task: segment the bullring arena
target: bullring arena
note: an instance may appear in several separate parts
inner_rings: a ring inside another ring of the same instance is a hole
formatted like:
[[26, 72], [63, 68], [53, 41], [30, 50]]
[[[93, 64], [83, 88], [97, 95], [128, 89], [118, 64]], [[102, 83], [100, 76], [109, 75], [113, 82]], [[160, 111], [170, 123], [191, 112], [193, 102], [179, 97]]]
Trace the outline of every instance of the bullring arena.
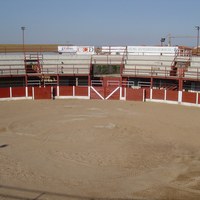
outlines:
[[16, 53], [1, 53], [0, 58], [0, 153], [0, 199], [6, 200], [11, 199], [51, 200], [58, 199], [123, 199], [166, 200], [173, 199], [177, 200], [182, 199], [196, 200], [200, 198], [200, 154], [199, 145], [200, 141], [199, 132], [200, 126], [199, 121], [200, 113], [199, 106], [200, 102], [199, 89], [199, 69], [200, 59], [189, 50], [176, 47], [103, 47], [97, 51], [89, 47], [71, 47], [64, 47], [57, 52], [34, 53], [30, 52]]

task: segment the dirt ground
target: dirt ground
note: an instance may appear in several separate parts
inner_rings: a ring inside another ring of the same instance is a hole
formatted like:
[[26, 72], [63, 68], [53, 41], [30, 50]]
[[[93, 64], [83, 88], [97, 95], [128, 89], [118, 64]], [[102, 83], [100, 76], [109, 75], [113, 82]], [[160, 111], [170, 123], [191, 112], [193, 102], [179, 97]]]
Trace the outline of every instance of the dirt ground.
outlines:
[[179, 200], [185, 199], [190, 200], [200, 199], [200, 108], [154, 103], [90, 100], [59, 100], [23, 101], [8, 101], [0, 102], [0, 199], [7, 200], [36, 200], [93, 199], [112, 200], [117, 199], [170, 200], [168, 199]]
[[58, 46], [62, 46], [62, 44], [58, 45], [60, 44], [25, 44], [23, 47], [23, 44], [0, 44], [0, 53], [6, 53], [4, 54], [11, 53], [17, 53], [24, 52], [24, 50], [27, 52], [57, 52], [58, 50]]

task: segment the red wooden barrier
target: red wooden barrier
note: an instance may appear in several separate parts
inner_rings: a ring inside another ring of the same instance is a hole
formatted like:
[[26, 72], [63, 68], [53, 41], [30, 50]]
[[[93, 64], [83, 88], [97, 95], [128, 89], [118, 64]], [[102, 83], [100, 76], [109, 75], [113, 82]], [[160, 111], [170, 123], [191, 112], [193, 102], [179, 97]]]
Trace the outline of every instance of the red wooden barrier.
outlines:
[[200, 104], [200, 94], [198, 94], [198, 104]]
[[51, 99], [52, 97], [51, 87], [49, 86], [45, 86], [47, 87], [34, 87], [34, 98], [37, 99]]
[[141, 101], [143, 101], [143, 90], [145, 90], [141, 88], [139, 89], [127, 88], [126, 91], [126, 100]]
[[166, 93], [166, 100], [173, 101], [178, 101], [178, 91], [167, 90]]
[[153, 89], [152, 94], [152, 99], [157, 99], [164, 100], [164, 90], [157, 89]]
[[[120, 99], [120, 88], [119, 88], [115, 86], [107, 86], [103, 87], [92, 87], [90, 91], [91, 99]], [[145, 95], [143, 98], [143, 88], [138, 89], [126, 88], [126, 100], [140, 101], [144, 101], [143, 100], [144, 97], [148, 99], [150, 98], [150, 89], [148, 88], [145, 89]], [[52, 88], [51, 86], [48, 86], [44, 87], [34, 87], [34, 98], [37, 99], [51, 99], [52, 97]], [[197, 97], [197, 93], [189, 92], [182, 92], [182, 102], [184, 102], [196, 104], [196, 98], [198, 102], [198, 104], [200, 104], [200, 95], [198, 95], [198, 100]], [[26, 87], [13, 87], [12, 90], [12, 97], [26, 97]], [[73, 96], [73, 86], [60, 86], [59, 89], [60, 92], [60, 96]], [[78, 87], [74, 87], [75, 92], [75, 96], [88, 96], [88, 87], [86, 86], [76, 86]], [[166, 92], [166, 100], [174, 101], [178, 101], [178, 91], [174, 91], [168, 90]], [[163, 90], [154, 89], [152, 93], [152, 99], [159, 99], [164, 100], [164, 97], [165, 91]], [[10, 98], [10, 87], [6, 88], [0, 88], [0, 98]], [[32, 87], [28, 87], [28, 95], [30, 98], [33, 94], [33, 92]]]
[[120, 82], [120, 78], [118, 77], [103, 77], [103, 84], [105, 87], [110, 86], [115, 86], [115, 87], [119, 86]]
[[[104, 87], [95, 87], [93, 86], [90, 90], [90, 98], [93, 99], [100, 99], [104, 98]], [[102, 96], [102, 98], [99, 96], [100, 95]], [[99, 92], [99, 95], [98, 94]]]
[[24, 87], [13, 87], [12, 90], [12, 97], [26, 97], [26, 88]]
[[196, 96], [197, 94], [196, 93], [188, 92], [182, 92], [182, 102], [192, 103], [196, 103]]
[[28, 96], [31, 97], [32, 97], [33, 93], [32, 91], [32, 87], [28, 87]]
[[120, 98], [120, 89], [118, 87], [114, 86], [108, 86], [103, 89], [105, 89], [104, 94], [105, 94], [104, 98], [106, 98], [110, 100], [119, 100]]
[[73, 86], [59, 86], [59, 95], [62, 96], [73, 96]]
[[0, 88], [0, 98], [10, 98], [10, 88]]
[[76, 86], [75, 89], [75, 96], [88, 96], [88, 87], [84, 86]]
[[150, 99], [150, 88], [145, 88], [145, 97], [146, 99]]

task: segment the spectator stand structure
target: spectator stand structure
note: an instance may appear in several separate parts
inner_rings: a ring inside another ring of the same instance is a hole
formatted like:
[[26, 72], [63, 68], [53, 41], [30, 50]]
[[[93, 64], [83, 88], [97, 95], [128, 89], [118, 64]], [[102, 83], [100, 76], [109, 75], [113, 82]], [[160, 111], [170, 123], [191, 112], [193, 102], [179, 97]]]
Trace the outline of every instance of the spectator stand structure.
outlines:
[[104, 47], [98, 48], [98, 52], [94, 51], [94, 47], [69, 47], [74, 52], [40, 53], [26, 53], [25, 58], [23, 54], [0, 54], [0, 99], [51, 99], [54, 95], [56, 99], [73, 98], [110, 100], [108, 99], [123, 100], [148, 101], [153, 101], [194, 105], [200, 105], [200, 100], [199, 94], [200, 86], [199, 75], [200, 59], [198, 56], [192, 55], [192, 51], [187, 49], [176, 47], [154, 47], [148, 46]]

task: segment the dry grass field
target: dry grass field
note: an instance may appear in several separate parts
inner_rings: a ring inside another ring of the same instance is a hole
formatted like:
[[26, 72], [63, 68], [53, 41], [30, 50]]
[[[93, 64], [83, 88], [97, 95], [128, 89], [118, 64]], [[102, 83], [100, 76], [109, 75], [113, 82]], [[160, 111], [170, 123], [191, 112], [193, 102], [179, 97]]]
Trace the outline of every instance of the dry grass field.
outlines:
[[[58, 44], [25, 44], [24, 47], [25, 47], [25, 51], [28, 52], [57, 52], [58, 50]], [[21, 44], [0, 44], [0, 53], [10, 53], [23, 52], [23, 45]]]
[[[58, 46], [64, 46], [67, 44], [25, 44], [25, 51], [28, 52], [57, 52], [58, 50]], [[0, 53], [12, 53], [23, 52], [23, 45], [21, 44], [0, 44]], [[197, 55], [197, 49], [193, 48], [195, 49], [191, 49], [193, 55]], [[95, 50], [98, 51], [98, 48]]]
[[30, 101], [5, 101], [0, 103], [0, 200], [41, 200], [88, 199], [113, 200], [117, 199], [170, 200], [180, 200], [184, 199], [191, 200], [200, 199], [200, 122], [200, 108], [164, 104], [116, 101], [80, 100], [47, 100]]

